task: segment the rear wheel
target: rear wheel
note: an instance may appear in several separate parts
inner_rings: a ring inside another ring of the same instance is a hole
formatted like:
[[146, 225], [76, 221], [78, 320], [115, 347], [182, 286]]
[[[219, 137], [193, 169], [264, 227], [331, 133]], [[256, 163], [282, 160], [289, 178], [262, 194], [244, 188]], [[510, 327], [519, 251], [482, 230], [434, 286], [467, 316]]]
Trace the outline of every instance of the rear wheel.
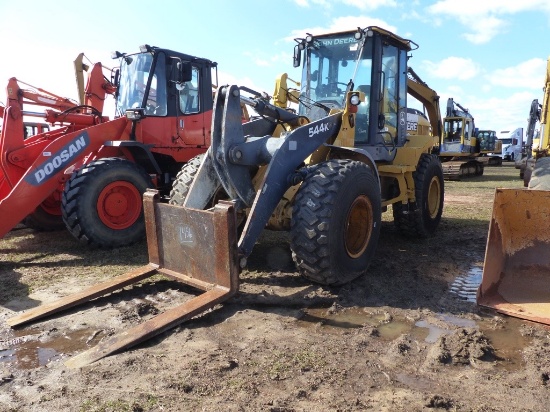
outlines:
[[61, 213], [61, 203], [60, 199], [61, 195], [60, 191], [56, 191], [37, 207], [34, 212], [28, 215], [23, 221], [26, 226], [35, 230], [42, 231], [51, 231], [60, 230], [65, 228]]
[[109, 248], [130, 245], [144, 238], [145, 234], [145, 228], [143, 216], [142, 197], [145, 190], [154, 186], [150, 177], [141, 167], [130, 161], [118, 158], [107, 158], [94, 161], [82, 167], [74, 173], [66, 184], [62, 199], [62, 211], [63, 219], [72, 235], [82, 242], [91, 246]]
[[396, 203], [392, 205], [395, 225], [401, 232], [409, 236], [424, 238], [434, 233], [438, 226], [442, 215], [444, 200], [444, 184], [442, 167], [440, 162], [436, 155], [430, 154], [422, 154], [417, 165], [417, 170], [413, 174], [415, 185], [415, 193], [416, 201], [405, 205], [401, 203]]
[[362, 162], [347, 160], [332, 160], [317, 165], [302, 183], [294, 201], [291, 225], [291, 247], [294, 261], [303, 276], [317, 283], [328, 285], [338, 285], [346, 283], [366, 273], [378, 242], [381, 222], [381, 199], [378, 181], [372, 170]]

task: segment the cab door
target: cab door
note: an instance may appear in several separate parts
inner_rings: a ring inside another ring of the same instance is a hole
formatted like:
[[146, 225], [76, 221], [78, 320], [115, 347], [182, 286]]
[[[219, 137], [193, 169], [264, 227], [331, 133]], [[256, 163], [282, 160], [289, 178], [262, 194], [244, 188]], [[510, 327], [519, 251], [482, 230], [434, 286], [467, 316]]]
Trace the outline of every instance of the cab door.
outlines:
[[197, 66], [192, 66], [192, 79], [178, 87], [177, 111], [176, 122], [177, 135], [182, 137], [182, 145], [204, 146], [206, 142], [205, 131], [205, 122], [201, 90], [203, 86], [201, 83], [200, 70]]

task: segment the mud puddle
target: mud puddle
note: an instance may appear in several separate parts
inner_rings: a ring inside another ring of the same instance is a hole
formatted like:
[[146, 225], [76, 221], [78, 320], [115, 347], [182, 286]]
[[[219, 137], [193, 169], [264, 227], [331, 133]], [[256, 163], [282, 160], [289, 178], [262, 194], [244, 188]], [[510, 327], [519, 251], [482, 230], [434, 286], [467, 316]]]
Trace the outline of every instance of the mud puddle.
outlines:
[[462, 300], [470, 302], [475, 303], [476, 301], [477, 290], [482, 281], [483, 267], [481, 266], [474, 266], [465, 274], [457, 277], [454, 282], [450, 285], [449, 293]]
[[27, 330], [23, 329], [15, 331], [12, 339], [5, 341], [0, 341], [0, 364], [8, 364], [13, 365], [18, 369], [31, 369], [44, 366], [51, 362], [59, 359], [65, 355], [71, 355], [95, 345], [99, 341], [102, 331], [87, 329], [66, 332], [61, 335], [50, 336], [49, 332], [38, 333], [34, 330]]
[[454, 333], [457, 329], [466, 328], [478, 329], [490, 342], [494, 348], [499, 359], [496, 365], [510, 371], [521, 367], [523, 363], [522, 350], [530, 344], [532, 338], [521, 335], [521, 326], [525, 321], [513, 318], [506, 318], [496, 322], [494, 317], [481, 318], [477, 320], [468, 319], [450, 314], [439, 313], [434, 315], [430, 319], [410, 320], [398, 315], [391, 314], [387, 311], [382, 311], [378, 308], [352, 308], [335, 311], [325, 308], [316, 308], [314, 309], [307, 309], [299, 321], [299, 325], [303, 327], [310, 327], [314, 325], [322, 328], [328, 333], [335, 332], [343, 328], [361, 328], [366, 326], [375, 327], [377, 331], [377, 338], [387, 341], [392, 341], [404, 334], [408, 334], [415, 339], [430, 344], [436, 343], [440, 337]]

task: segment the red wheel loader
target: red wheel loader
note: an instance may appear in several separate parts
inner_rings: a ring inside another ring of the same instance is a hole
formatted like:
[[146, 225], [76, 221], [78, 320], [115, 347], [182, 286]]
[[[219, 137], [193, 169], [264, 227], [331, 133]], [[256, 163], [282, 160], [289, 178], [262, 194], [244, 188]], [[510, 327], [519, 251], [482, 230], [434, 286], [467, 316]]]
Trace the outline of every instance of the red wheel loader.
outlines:
[[[136, 54], [113, 53], [120, 61], [120, 67], [111, 71], [111, 80], [105, 77], [100, 63], [94, 64], [90, 71], [86, 88], [81, 87], [79, 104], [40, 89], [23, 87], [24, 83], [13, 77], [8, 81], [6, 106], [0, 110], [3, 120], [0, 140], [0, 237], [24, 220], [31, 227], [48, 230], [64, 225], [80, 241], [93, 247], [119, 247], [137, 242], [145, 236], [142, 202], [142, 194], [148, 188], [157, 188], [163, 196], [168, 195], [175, 175], [188, 160], [205, 151], [209, 145], [213, 98], [212, 88], [213, 76], [217, 82], [217, 64], [212, 61], [161, 48], [144, 45]], [[30, 116], [40, 117], [56, 128], [25, 139], [23, 118]], [[116, 117], [111, 121], [102, 114], [105, 97], [114, 93], [116, 104]], [[29, 106], [48, 106], [43, 113], [28, 110]], [[83, 68], [82, 55], [74, 62], [78, 73]]]

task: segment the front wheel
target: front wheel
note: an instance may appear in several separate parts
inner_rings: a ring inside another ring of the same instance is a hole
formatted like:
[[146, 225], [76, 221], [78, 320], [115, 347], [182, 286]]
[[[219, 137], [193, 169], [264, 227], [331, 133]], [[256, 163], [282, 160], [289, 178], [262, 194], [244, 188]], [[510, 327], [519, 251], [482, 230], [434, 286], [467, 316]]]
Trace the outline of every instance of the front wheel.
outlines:
[[111, 248], [129, 245], [137, 242], [145, 237], [145, 226], [143, 216], [143, 206], [142, 196], [147, 188], [152, 188], [153, 184], [150, 177], [141, 167], [130, 161], [119, 158], [106, 158], [94, 161], [83, 166], [71, 176], [65, 187], [62, 198], [62, 214], [64, 222], [73, 236], [83, 243], [95, 247]]
[[366, 273], [368, 267], [373, 256], [378, 242], [381, 223], [381, 199], [379, 183], [373, 171], [365, 163], [349, 160], [332, 160], [316, 165], [303, 182], [296, 196], [293, 208], [291, 224], [291, 247], [294, 260], [301, 274], [310, 280], [325, 285], [339, 285], [344, 284]]
[[419, 160], [416, 171], [413, 174], [415, 186], [415, 193], [416, 201], [404, 205], [401, 203], [396, 203], [392, 206], [395, 225], [401, 232], [408, 236], [424, 238], [433, 234], [437, 228], [441, 219], [444, 201], [444, 184], [442, 166], [437, 156], [432, 154], [422, 154]]
[[183, 206], [192, 183], [198, 172], [201, 163], [205, 155], [204, 153], [191, 159], [185, 164], [183, 166], [176, 176], [171, 188], [169, 204]]

